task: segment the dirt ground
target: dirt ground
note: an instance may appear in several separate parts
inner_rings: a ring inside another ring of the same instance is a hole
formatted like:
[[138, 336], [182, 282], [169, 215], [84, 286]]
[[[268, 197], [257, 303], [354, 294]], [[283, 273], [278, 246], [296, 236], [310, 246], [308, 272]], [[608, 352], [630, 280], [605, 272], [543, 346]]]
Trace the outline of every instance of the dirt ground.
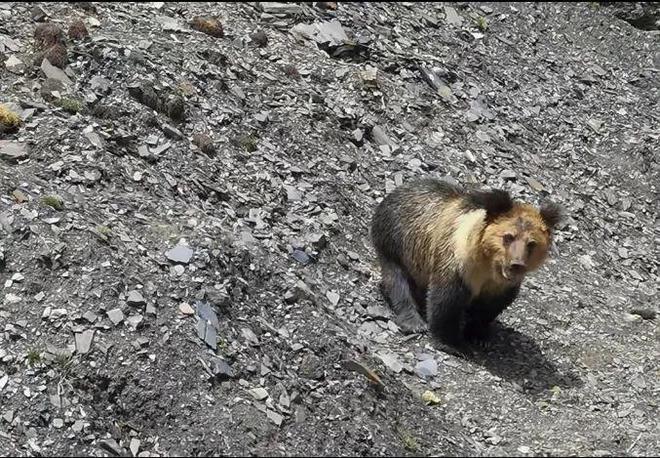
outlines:
[[[658, 6], [647, 3], [289, 3], [8, 3], [0, 3], [0, 104], [22, 119], [17, 127], [0, 111], [0, 454], [18, 456], [332, 455], [337, 456], [656, 456], [660, 451], [659, 219], [659, 66]], [[549, 263], [525, 282], [518, 301], [502, 315], [492, 346], [467, 361], [438, 351], [426, 335], [406, 336], [397, 329], [377, 287], [379, 276], [367, 229], [376, 204], [397, 185], [419, 176], [434, 176], [465, 184], [507, 189], [515, 198], [536, 204], [548, 197], [568, 212]]]

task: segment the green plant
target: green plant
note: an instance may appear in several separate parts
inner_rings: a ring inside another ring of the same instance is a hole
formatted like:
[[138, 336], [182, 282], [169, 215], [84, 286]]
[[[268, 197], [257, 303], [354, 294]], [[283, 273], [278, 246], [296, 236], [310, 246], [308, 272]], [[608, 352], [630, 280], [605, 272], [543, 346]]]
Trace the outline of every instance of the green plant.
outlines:
[[475, 21], [478, 28], [482, 31], [486, 31], [488, 28], [488, 23], [487, 19], [483, 16], [479, 16]]
[[419, 446], [416, 439], [407, 431], [400, 427], [398, 429], [398, 434], [403, 444], [404, 448], [412, 452], [419, 452]]
[[42, 198], [42, 202], [46, 205], [51, 207], [55, 209], [56, 210], [62, 210], [64, 207], [64, 203], [62, 199], [58, 196], [54, 195], [48, 195], [50, 196], [45, 196]]
[[54, 366], [63, 371], [65, 371], [69, 368], [70, 364], [73, 360], [73, 356], [69, 354], [63, 353], [58, 353], [55, 357], [53, 362]]
[[50, 196], [45, 196], [42, 198], [42, 202], [46, 205], [51, 207], [58, 211], [63, 209], [64, 207], [64, 203], [60, 197], [58, 196], [52, 195], [48, 195]]
[[32, 349], [28, 351], [26, 358], [30, 366], [34, 366], [40, 363], [41, 361], [41, 356], [39, 351], [35, 349]]
[[72, 114], [76, 114], [82, 110], [82, 103], [76, 99], [63, 97], [63, 98], [57, 99], [54, 103], [61, 108], [66, 111]]
[[111, 230], [109, 227], [102, 225], [100, 225], [96, 227], [97, 232], [102, 235], [107, 236], [111, 234]]
[[239, 143], [245, 150], [249, 152], [253, 152], [257, 150], [257, 140], [254, 136], [250, 135], [246, 135], [239, 138]]

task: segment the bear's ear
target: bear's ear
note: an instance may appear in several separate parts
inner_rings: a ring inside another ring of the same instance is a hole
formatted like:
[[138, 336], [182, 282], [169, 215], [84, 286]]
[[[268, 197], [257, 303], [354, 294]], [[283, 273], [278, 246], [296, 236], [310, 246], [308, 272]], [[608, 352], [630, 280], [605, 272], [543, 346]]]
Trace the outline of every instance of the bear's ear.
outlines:
[[565, 216], [563, 208], [559, 205], [551, 202], [544, 202], [540, 208], [540, 213], [541, 217], [550, 230], [555, 229], [558, 224], [563, 220]]
[[474, 191], [469, 194], [469, 200], [471, 204], [477, 208], [485, 209], [487, 214], [487, 219], [491, 220], [502, 214], [506, 213], [513, 208], [513, 201], [508, 193], [503, 190], [493, 190], [489, 191]]

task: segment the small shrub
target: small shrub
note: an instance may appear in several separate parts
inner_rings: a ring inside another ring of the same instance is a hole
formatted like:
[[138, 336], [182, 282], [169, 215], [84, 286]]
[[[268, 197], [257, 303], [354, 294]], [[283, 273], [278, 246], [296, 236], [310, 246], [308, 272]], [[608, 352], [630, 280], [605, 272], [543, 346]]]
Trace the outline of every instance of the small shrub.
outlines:
[[63, 209], [64, 207], [64, 203], [60, 197], [53, 195], [48, 195], [50, 196], [45, 196], [42, 198], [42, 202], [46, 205], [51, 207], [58, 211]]
[[22, 122], [21, 118], [15, 113], [3, 105], [0, 105], [0, 132], [4, 131], [9, 132], [14, 131], [18, 129]]
[[35, 349], [32, 349], [28, 351], [26, 359], [27, 359], [28, 363], [30, 366], [34, 366], [40, 363], [41, 361], [41, 356], [39, 351]]
[[76, 114], [82, 110], [82, 103], [76, 99], [64, 97], [59, 99], [54, 102], [56, 106], [58, 106], [67, 112], [72, 114]]
[[487, 19], [483, 16], [481, 16], [476, 19], [476, 24], [478, 28], [482, 31], [486, 31], [488, 28], [488, 24]]
[[251, 152], [257, 151], [258, 147], [257, 144], [257, 140], [254, 136], [250, 135], [246, 135], [239, 138], [239, 142], [240, 146], [244, 148], [246, 151]]

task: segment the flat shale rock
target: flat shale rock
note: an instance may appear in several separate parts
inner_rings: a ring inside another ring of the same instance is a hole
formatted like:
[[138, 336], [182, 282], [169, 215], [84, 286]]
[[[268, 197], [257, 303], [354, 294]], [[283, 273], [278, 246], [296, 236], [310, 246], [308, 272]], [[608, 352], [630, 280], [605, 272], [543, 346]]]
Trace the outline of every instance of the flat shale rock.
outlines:
[[94, 336], [95, 330], [87, 330], [80, 333], [76, 333], [75, 338], [76, 348], [77, 352], [81, 354], [85, 354], [90, 351]]
[[[66, 86], [72, 86], [73, 82], [65, 72], [49, 61], [47, 57], [43, 59], [41, 65], [41, 69], [46, 77], [56, 80], [62, 83]], [[57, 63], [62, 64], [61, 60]], [[56, 54], [55, 58], [59, 58]]]
[[10, 163], [14, 163], [28, 158], [28, 147], [24, 143], [16, 142], [5, 140], [0, 140], [0, 159]]
[[144, 298], [140, 292], [136, 290], [134, 290], [129, 292], [126, 301], [129, 305], [137, 306], [144, 305], [146, 302]]
[[434, 358], [430, 358], [421, 361], [417, 363], [415, 370], [419, 377], [424, 378], [430, 377], [434, 377], [437, 373], [437, 363]]

